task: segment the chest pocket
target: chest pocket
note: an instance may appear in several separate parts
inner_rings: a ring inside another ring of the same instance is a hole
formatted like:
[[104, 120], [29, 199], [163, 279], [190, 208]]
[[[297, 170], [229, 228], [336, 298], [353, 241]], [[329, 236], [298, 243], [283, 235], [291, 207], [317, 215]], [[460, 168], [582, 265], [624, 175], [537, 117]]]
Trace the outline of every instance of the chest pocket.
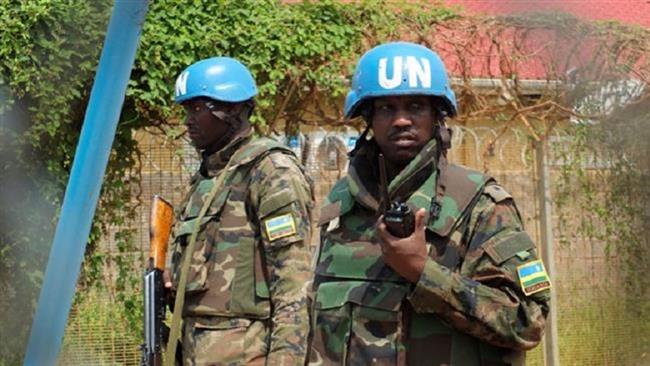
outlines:
[[249, 221], [246, 211], [246, 204], [247, 184], [243, 183], [231, 184], [228, 198], [223, 205], [220, 214], [216, 219], [212, 230], [208, 230], [212, 242], [212, 250], [208, 258], [207, 291], [202, 297], [200, 310], [213, 314], [224, 315], [235, 315], [256, 314], [255, 307], [255, 275], [256, 271], [255, 259], [257, 242], [255, 233], [255, 229]]
[[[319, 283], [315, 296], [313, 319], [313, 360], [322, 360], [323, 364], [384, 364], [393, 365], [400, 364], [400, 354], [403, 350], [401, 308], [409, 285], [381, 260], [381, 251], [379, 245], [367, 240], [370, 233], [353, 235], [351, 225], [357, 230], [367, 231], [355, 221], [350, 222], [345, 214], [336, 228], [329, 230], [322, 241], [315, 273]], [[350, 241], [345, 239], [353, 236], [363, 240]]]
[[[248, 191], [248, 175], [246, 169], [237, 170], [216, 195], [206, 214], [201, 220], [201, 225], [188, 273], [186, 311], [199, 315], [239, 316], [261, 318], [268, 317], [270, 310], [268, 286], [264, 273], [256, 224], [248, 219], [246, 206]], [[202, 199], [213, 186], [201, 181], [197, 187], [185, 212], [187, 216], [179, 224], [177, 238], [182, 247], [183, 241], [188, 242], [197, 222]], [[182, 256], [188, 254], [182, 251], [181, 258], [177, 263], [182, 263]], [[176, 270], [180, 276], [180, 264]]]
[[407, 290], [405, 285], [387, 282], [367, 281], [322, 282], [318, 288], [315, 299], [313, 348], [316, 358], [321, 358], [324, 364], [399, 364], [400, 354], [403, 349], [403, 329], [400, 310]]
[[211, 257], [214, 247], [214, 234], [218, 229], [219, 217], [230, 191], [227, 185], [222, 190], [216, 194], [215, 198], [200, 222], [194, 252], [189, 254], [185, 250], [199, 219], [198, 216], [205, 199], [213, 188], [215, 183], [215, 179], [203, 179], [196, 185], [193, 192], [175, 229], [175, 244], [173, 274], [173, 281], [176, 285], [180, 279], [181, 266], [185, 255], [192, 255], [186, 287], [186, 293], [192, 293], [207, 290], [208, 261]]

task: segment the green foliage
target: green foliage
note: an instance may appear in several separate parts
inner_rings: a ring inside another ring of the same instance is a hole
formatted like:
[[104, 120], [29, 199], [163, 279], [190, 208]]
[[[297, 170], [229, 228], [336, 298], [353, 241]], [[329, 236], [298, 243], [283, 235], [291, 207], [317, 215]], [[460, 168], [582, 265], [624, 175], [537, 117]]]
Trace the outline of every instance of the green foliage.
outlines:
[[71, 163], [93, 72], [97, 61], [101, 37], [106, 26], [108, 1], [79, 2], [75, 1], [17, 1], [1, 0], [0, 5], [0, 84], [2, 98], [0, 105], [0, 155], [3, 163], [0, 169], [0, 184], [4, 192], [0, 209], [0, 288], [4, 294], [0, 300], [1, 323], [0, 332], [0, 360], [9, 364], [21, 362], [33, 310], [35, 306], [52, 237], [55, 209], [60, 201]]

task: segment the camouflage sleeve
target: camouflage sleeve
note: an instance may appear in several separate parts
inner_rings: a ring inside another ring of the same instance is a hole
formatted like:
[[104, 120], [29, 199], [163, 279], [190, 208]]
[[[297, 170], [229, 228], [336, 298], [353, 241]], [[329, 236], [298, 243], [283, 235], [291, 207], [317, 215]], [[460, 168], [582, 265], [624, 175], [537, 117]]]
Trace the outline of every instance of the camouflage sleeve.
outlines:
[[310, 265], [311, 215], [313, 207], [313, 200], [311, 184], [301, 170], [295, 157], [282, 153], [273, 153], [262, 160], [252, 173], [254, 177], [251, 192], [258, 217], [264, 247], [272, 309], [271, 333], [267, 365], [303, 365], [305, 361], [309, 324], [306, 285], [311, 279]]
[[416, 312], [436, 313], [453, 327], [493, 345], [514, 349], [527, 350], [536, 346], [542, 338], [548, 307], [549, 291], [544, 287], [524, 293], [523, 285], [519, 281], [518, 268], [529, 263], [534, 266], [537, 258], [534, 244], [522, 227], [518, 212], [511, 198], [497, 202], [489, 195], [482, 195], [472, 212], [461, 242], [467, 251], [459, 272], [453, 272], [431, 259], [427, 260], [424, 270], [409, 299]]

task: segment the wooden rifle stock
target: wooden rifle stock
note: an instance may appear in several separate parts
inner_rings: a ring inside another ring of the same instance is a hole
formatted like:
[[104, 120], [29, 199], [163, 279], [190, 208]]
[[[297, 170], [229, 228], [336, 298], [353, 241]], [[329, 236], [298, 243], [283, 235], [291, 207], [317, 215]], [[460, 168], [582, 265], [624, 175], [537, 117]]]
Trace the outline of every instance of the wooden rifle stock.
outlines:
[[152, 267], [163, 271], [165, 267], [166, 254], [173, 221], [173, 206], [168, 202], [159, 196], [155, 194], [152, 204], [150, 220], [150, 258], [152, 261]]

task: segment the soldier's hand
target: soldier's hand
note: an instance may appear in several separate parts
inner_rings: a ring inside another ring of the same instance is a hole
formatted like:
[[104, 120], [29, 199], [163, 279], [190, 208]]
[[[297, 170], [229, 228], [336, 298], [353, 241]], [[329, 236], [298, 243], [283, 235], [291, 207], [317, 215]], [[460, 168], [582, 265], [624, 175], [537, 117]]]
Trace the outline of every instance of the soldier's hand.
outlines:
[[167, 269], [166, 268], [163, 272], [163, 279], [164, 287], [167, 289], [171, 289], [172, 287], [172, 283], [170, 271]]
[[173, 288], [173, 284], [171, 278], [171, 272], [166, 268], [163, 272], [163, 276], [164, 292], [165, 303], [169, 306], [169, 311], [173, 311], [175, 299], [175, 293], [172, 288]]
[[419, 279], [425, 265], [427, 257], [427, 250], [425, 236], [425, 227], [424, 223], [425, 213], [425, 209], [420, 209], [415, 214], [415, 230], [410, 236], [403, 238], [396, 237], [390, 234], [383, 221], [383, 216], [380, 217], [376, 224], [378, 236], [378, 240], [381, 247], [383, 260], [387, 264], [399, 274], [411, 282], [416, 283]]

